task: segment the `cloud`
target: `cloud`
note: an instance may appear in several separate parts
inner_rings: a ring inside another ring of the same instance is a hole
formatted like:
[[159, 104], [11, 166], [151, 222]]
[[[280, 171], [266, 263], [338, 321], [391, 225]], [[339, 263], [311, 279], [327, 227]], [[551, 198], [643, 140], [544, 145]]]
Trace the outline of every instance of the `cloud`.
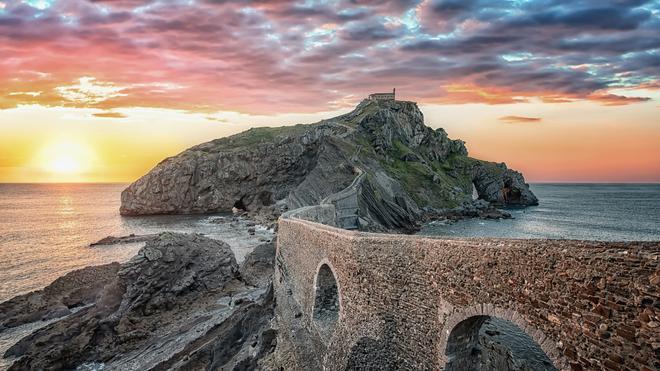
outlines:
[[609, 106], [626, 105], [626, 104], [644, 102], [652, 100], [647, 97], [630, 97], [613, 94], [601, 93], [596, 93], [589, 96], [589, 99], [600, 102], [601, 104]]
[[361, 22], [347, 27], [342, 34], [342, 37], [349, 40], [362, 40], [373, 41], [393, 39], [402, 36], [404, 32], [404, 27], [400, 26], [385, 24], [383, 20], [379, 19], [372, 19], [367, 22]]
[[542, 121], [542, 119], [538, 117], [531, 117], [519, 116], [511, 115], [509, 116], [504, 116], [497, 119], [499, 120], [508, 123], [533, 123]]
[[80, 77], [77, 84], [64, 86], [59, 86], [54, 89], [57, 93], [61, 95], [64, 99], [84, 105], [96, 105], [111, 99], [128, 95], [122, 92], [128, 88], [120, 86], [117, 86], [110, 82], [99, 82], [93, 77]]
[[38, 92], [13, 92], [9, 93], [9, 96], [21, 96], [21, 95], [25, 96], [36, 97], [40, 96], [42, 92], [40, 91], [36, 91]]
[[[226, 0], [174, 1], [116, 0], [69, 0], [36, 7], [20, 2], [8, 2], [0, 12], [0, 108], [31, 104], [111, 109], [134, 106], [171, 108], [202, 112], [233, 110], [253, 113], [306, 112], [342, 107], [375, 90], [387, 90], [395, 86], [407, 98], [423, 102], [496, 104], [522, 102], [537, 98], [550, 103], [590, 100], [604, 105], [641, 103], [645, 98], [618, 96], [609, 92], [657, 84], [660, 79], [660, 21], [651, 15], [660, 10], [658, 1], [615, 1], [611, 2], [542, 0], [524, 1], [456, 0], [340, 0], [332, 2], [305, 2], [289, 0]], [[14, 92], [42, 92], [37, 96], [19, 95]]]
[[645, 21], [651, 17], [651, 12], [644, 9], [632, 9], [626, 4], [619, 4], [601, 5], [599, 4], [592, 7], [579, 8], [575, 9], [567, 9], [559, 7], [536, 13], [528, 17], [519, 17], [510, 22], [509, 25], [517, 27], [539, 27], [552, 26], [570, 28], [574, 28], [582, 30], [619, 30], [624, 31], [636, 29]]
[[208, 116], [206, 116], [205, 119], [209, 121], [212, 121], [224, 123], [228, 122], [228, 120], [223, 118]]
[[96, 117], [103, 118], [126, 118], [127, 116], [119, 112], [107, 111], [105, 112], [93, 113], [92, 115]]

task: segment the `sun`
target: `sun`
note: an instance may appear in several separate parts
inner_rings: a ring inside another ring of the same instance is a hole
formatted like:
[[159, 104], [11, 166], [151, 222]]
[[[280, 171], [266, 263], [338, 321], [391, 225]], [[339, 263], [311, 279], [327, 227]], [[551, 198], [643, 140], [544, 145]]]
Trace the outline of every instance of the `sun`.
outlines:
[[48, 168], [52, 173], [70, 174], [79, 173], [82, 167], [80, 161], [73, 157], [65, 154], [64, 155], [60, 155], [52, 160], [50, 164], [48, 164]]
[[96, 156], [92, 148], [79, 138], [69, 137], [64, 137], [55, 139], [45, 144], [38, 153], [35, 159], [36, 164], [47, 174], [54, 180], [71, 181], [79, 181], [84, 180], [84, 174], [90, 171], [93, 165]]

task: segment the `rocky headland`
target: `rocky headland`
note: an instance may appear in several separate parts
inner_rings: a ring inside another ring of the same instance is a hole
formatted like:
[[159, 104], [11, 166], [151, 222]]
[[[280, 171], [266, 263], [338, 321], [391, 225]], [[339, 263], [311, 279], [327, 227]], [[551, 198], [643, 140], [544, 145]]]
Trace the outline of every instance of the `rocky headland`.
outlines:
[[536, 205], [538, 201], [519, 172], [507, 168], [505, 164], [492, 163], [469, 157], [464, 143], [459, 140], [451, 140], [443, 129], [432, 129], [424, 124], [424, 118], [416, 103], [404, 101], [378, 101], [364, 100], [350, 113], [314, 124], [272, 128], [255, 128], [239, 134], [195, 146], [174, 157], [167, 158], [122, 193], [121, 214], [128, 215], [198, 213], [244, 210], [261, 220], [274, 220], [285, 211], [326, 202], [338, 202], [332, 197], [352, 185], [355, 189], [355, 200], [346, 209], [346, 227], [368, 231], [415, 232], [425, 220], [445, 216], [496, 216], [495, 207]]

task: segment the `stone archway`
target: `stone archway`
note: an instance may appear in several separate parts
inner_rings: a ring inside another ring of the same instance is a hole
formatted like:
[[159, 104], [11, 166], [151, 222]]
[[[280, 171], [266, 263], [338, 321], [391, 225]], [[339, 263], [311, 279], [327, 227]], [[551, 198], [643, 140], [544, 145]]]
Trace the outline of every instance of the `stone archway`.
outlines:
[[314, 289], [314, 304], [312, 312], [312, 318], [319, 329], [323, 332], [328, 333], [332, 331], [339, 319], [341, 308], [341, 301], [338, 283], [334, 271], [328, 261], [325, 260], [320, 263], [316, 273]]
[[457, 370], [499, 370], [512, 371], [535, 370], [547, 371], [565, 369], [566, 362], [559, 354], [552, 340], [546, 338], [542, 332], [532, 329], [522, 317], [514, 311], [496, 308], [491, 305], [478, 305], [457, 311], [447, 318], [441, 335], [440, 356], [441, 364], [446, 371]]

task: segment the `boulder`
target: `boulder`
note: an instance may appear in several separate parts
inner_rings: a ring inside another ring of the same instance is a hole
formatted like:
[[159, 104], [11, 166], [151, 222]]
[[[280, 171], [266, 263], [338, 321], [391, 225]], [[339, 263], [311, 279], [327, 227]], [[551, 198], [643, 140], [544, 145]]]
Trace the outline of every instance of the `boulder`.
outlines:
[[255, 247], [253, 251], [246, 255], [245, 259], [241, 265], [240, 269], [241, 279], [247, 284], [258, 287], [265, 287], [271, 282], [274, 268], [275, 252], [275, 241], [264, 243]]

